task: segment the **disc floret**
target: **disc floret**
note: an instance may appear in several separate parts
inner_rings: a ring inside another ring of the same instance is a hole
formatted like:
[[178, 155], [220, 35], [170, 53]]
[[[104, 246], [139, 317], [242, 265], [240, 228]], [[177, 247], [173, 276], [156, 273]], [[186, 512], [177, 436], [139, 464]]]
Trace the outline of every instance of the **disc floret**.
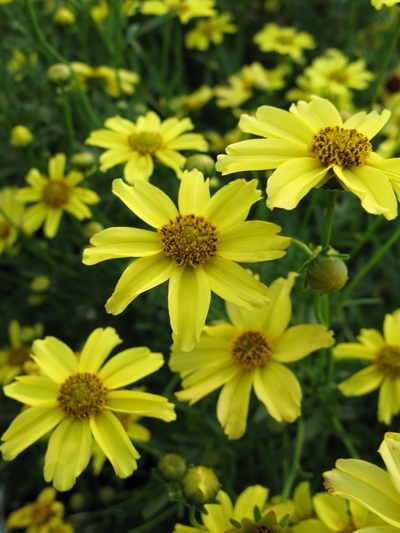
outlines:
[[84, 372], [69, 376], [61, 386], [57, 400], [61, 408], [67, 417], [74, 417], [83, 420], [89, 420], [90, 416], [104, 409], [108, 390], [103, 384], [102, 380], [95, 374]]
[[271, 358], [272, 350], [273, 348], [272, 343], [267, 333], [261, 330], [247, 330], [238, 334], [231, 343], [230, 352], [233, 359], [242, 369], [248, 371], [253, 370], [266, 364]]

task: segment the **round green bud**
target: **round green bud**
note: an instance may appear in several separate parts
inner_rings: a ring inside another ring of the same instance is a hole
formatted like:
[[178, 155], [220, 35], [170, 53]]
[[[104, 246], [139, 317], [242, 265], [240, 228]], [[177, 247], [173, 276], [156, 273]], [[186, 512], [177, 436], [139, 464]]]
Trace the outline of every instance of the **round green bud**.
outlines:
[[186, 471], [180, 482], [182, 493], [187, 502], [192, 505], [201, 506], [205, 504], [214, 502], [221, 486], [217, 477], [212, 469], [201, 466], [190, 466]]
[[93, 220], [85, 225], [83, 229], [83, 236], [89, 240], [97, 233], [103, 230], [104, 228], [102, 224]]
[[69, 67], [65, 64], [61, 63], [58, 63], [51, 66], [47, 71], [47, 78], [50, 83], [57, 86], [64, 86], [68, 84], [71, 78], [71, 71]]
[[35, 292], [44, 292], [49, 288], [51, 283], [50, 279], [46, 276], [42, 275], [39, 275], [32, 279], [30, 286], [31, 290]]
[[179, 455], [175, 453], [169, 453], [162, 456], [158, 462], [157, 469], [159, 473], [165, 482], [179, 482], [185, 472], [187, 467], [185, 459]]
[[214, 174], [215, 165], [215, 161], [209, 156], [205, 154], [195, 154], [188, 157], [184, 165], [183, 170], [192, 171], [190, 170], [196, 169], [202, 172], [205, 178], [210, 177]]
[[330, 294], [338, 291], [344, 286], [348, 279], [348, 272], [346, 264], [340, 259], [338, 257], [326, 255], [319, 255], [309, 263], [307, 269], [307, 283], [313, 290], [319, 294]]
[[75, 16], [73, 12], [67, 8], [61, 7], [55, 12], [53, 17], [53, 21], [56, 25], [63, 26], [69, 26], [75, 23]]
[[83, 171], [87, 170], [93, 167], [95, 163], [95, 159], [94, 155], [90, 152], [86, 151], [82, 151], [73, 155], [70, 160], [72, 167], [77, 169]]

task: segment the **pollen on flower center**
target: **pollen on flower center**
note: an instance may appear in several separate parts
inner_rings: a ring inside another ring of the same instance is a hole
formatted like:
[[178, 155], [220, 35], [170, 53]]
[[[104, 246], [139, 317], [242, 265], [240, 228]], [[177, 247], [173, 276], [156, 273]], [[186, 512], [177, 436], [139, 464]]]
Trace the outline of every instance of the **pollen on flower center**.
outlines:
[[49, 520], [53, 515], [52, 509], [50, 504], [42, 502], [34, 502], [31, 506], [30, 515], [30, 519], [32, 524], [36, 525], [40, 525], [44, 524], [49, 521]]
[[137, 151], [143, 154], [147, 154], [154, 155], [157, 151], [161, 149], [163, 141], [162, 137], [157, 133], [144, 131], [139, 133], [135, 133], [129, 136], [128, 139], [129, 144], [133, 150]]
[[230, 347], [230, 353], [235, 362], [244, 370], [253, 370], [266, 364], [271, 359], [272, 345], [270, 338], [266, 333], [260, 330], [246, 330], [235, 337]]
[[56, 209], [61, 208], [67, 203], [71, 195], [71, 186], [63, 179], [54, 179], [47, 182], [42, 191], [42, 201], [47, 207]]
[[8, 221], [4, 220], [0, 222], [0, 240], [5, 240], [9, 235], [11, 230], [11, 226]]
[[68, 417], [75, 417], [81, 420], [89, 420], [91, 415], [103, 409], [105, 405], [105, 401], [108, 391], [101, 380], [97, 375], [85, 372], [69, 376], [61, 386], [58, 397], [59, 406]]
[[14, 367], [19, 367], [23, 365], [29, 358], [30, 354], [30, 348], [26, 346], [15, 347], [10, 349], [7, 353], [7, 365]]
[[372, 146], [367, 137], [360, 133], [355, 129], [348, 129], [337, 126], [333, 127], [327, 127], [319, 130], [313, 137], [312, 141], [308, 146], [308, 150], [315, 152], [316, 158], [323, 163], [329, 165], [338, 165], [343, 167], [352, 166], [363, 166], [366, 160], [372, 152]]
[[161, 238], [161, 242], [164, 248], [164, 253], [172, 258], [178, 266], [182, 265], [186, 265], [194, 267], [204, 264], [209, 258], [217, 255], [217, 245], [218, 237], [216, 227], [203, 217], [192, 214], [186, 215], [179, 214], [176, 218], [160, 228], [158, 232]]
[[394, 345], [386, 345], [380, 349], [376, 358], [374, 362], [380, 371], [386, 376], [393, 378], [400, 378], [400, 346]]

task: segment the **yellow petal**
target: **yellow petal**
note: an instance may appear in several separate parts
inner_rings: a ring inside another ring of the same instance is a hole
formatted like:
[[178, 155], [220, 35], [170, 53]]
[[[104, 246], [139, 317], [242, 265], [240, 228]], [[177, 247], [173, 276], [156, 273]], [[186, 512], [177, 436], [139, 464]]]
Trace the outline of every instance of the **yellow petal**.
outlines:
[[217, 416], [220, 423], [229, 439], [238, 439], [243, 436], [246, 430], [248, 409], [253, 382], [254, 372], [239, 371], [230, 381], [225, 384], [219, 396], [217, 404]]
[[79, 360], [79, 372], [97, 373], [104, 362], [115, 347], [123, 342], [116, 332], [114, 328], [108, 327], [106, 328], [98, 328], [93, 331], [88, 338], [83, 346]]
[[382, 442], [378, 451], [382, 457], [384, 461], [389, 474], [391, 480], [393, 484], [396, 488], [400, 495], [400, 433], [388, 432], [384, 434], [384, 439]]
[[269, 288], [270, 304], [260, 311], [260, 316], [262, 320], [260, 328], [266, 331], [272, 340], [278, 338], [286, 329], [291, 319], [292, 309], [290, 294], [298, 274], [294, 272], [289, 272], [287, 279], [283, 278], [279, 278], [273, 281]]
[[315, 510], [319, 519], [324, 523], [326, 527], [333, 531], [341, 531], [350, 525], [350, 517], [347, 508], [347, 503], [344, 499], [338, 498], [332, 498], [331, 495], [327, 493], [318, 493], [312, 499]]
[[22, 225], [27, 233], [33, 233], [42, 225], [46, 218], [47, 213], [47, 209], [45, 207], [41, 202], [37, 204], [32, 206], [26, 210], [23, 220]]
[[53, 238], [57, 233], [61, 219], [63, 211], [60, 209], [48, 209], [44, 226], [44, 232], [47, 238]]
[[363, 345], [369, 348], [377, 351], [385, 345], [385, 342], [380, 332], [374, 329], [366, 329], [362, 328], [360, 334], [357, 338]]
[[177, 172], [185, 163], [186, 159], [183, 155], [178, 152], [174, 150], [166, 149], [158, 150], [155, 155], [156, 159], [164, 165], [173, 169]]
[[108, 394], [106, 404], [108, 408], [114, 411], [155, 418], [169, 422], [176, 419], [176, 415], [174, 409], [174, 404], [168, 402], [167, 398], [154, 394], [137, 391], [125, 391], [112, 391]]
[[196, 169], [191, 170], [193, 171], [183, 171], [180, 187], [178, 200], [179, 210], [181, 214], [197, 214], [201, 212], [209, 200], [210, 199], [209, 182], [208, 178], [206, 182], [202, 173]]
[[59, 390], [59, 385], [47, 377], [41, 376], [18, 376], [14, 382], [4, 388], [4, 393], [8, 396], [27, 405], [39, 405], [43, 403], [47, 403], [53, 401], [55, 405]]
[[[256, 114], [257, 119], [261, 121], [261, 128], [265, 132], [261, 135], [270, 138], [285, 139], [300, 145], [308, 144], [314, 132], [310, 126], [300, 118], [293, 113], [270, 106], [264, 106], [258, 107]], [[242, 115], [239, 126], [243, 131], [253, 133], [255, 131], [249, 131], [249, 122], [246, 115]]]
[[254, 519], [254, 507], [257, 506], [262, 513], [265, 507], [269, 492], [268, 489], [260, 485], [255, 485], [246, 488], [238, 497], [235, 503], [233, 514], [233, 518], [239, 522], [245, 517], [252, 519]]
[[400, 409], [400, 406], [398, 402], [397, 397], [396, 385], [397, 379], [393, 379], [390, 377], [385, 377], [382, 382], [379, 394], [378, 405], [378, 420], [388, 425], [391, 423], [392, 417], [398, 413]]
[[400, 346], [400, 309], [391, 314], [385, 315], [384, 323], [383, 327], [384, 337], [387, 344], [395, 345]]
[[352, 129], [356, 129], [360, 133], [364, 135], [369, 139], [372, 139], [383, 127], [390, 118], [391, 112], [385, 109], [380, 115], [375, 111], [373, 111], [366, 115], [365, 112], [361, 112], [354, 115], [344, 122], [343, 128]]
[[345, 396], [359, 396], [370, 392], [380, 386], [384, 377], [381, 371], [378, 370], [375, 365], [371, 365], [358, 372], [348, 379], [340, 383], [338, 387]]
[[147, 182], [153, 173], [154, 169], [154, 165], [153, 160], [150, 154], [142, 154], [138, 152], [134, 152], [127, 163], [124, 168], [124, 177], [126, 181], [130, 184], [134, 185], [137, 180], [142, 180]]
[[64, 171], [66, 162], [66, 158], [65, 154], [59, 153], [54, 156], [55, 157], [50, 158], [48, 166], [49, 175], [50, 179], [60, 179], [64, 177]]
[[32, 346], [33, 358], [47, 376], [57, 383], [62, 383], [72, 374], [76, 374], [78, 371], [78, 361], [74, 352], [64, 343], [57, 338], [49, 336], [41, 340], [35, 340]]
[[294, 326], [285, 331], [273, 344], [273, 359], [279, 362], [292, 362], [301, 359], [316, 350], [323, 348], [328, 348], [334, 344], [333, 334], [332, 330], [328, 331], [326, 327], [321, 325], [314, 325], [308, 324]]
[[101, 162], [100, 171], [105, 172], [109, 169], [119, 164], [124, 163], [130, 160], [134, 155], [131, 148], [128, 146], [117, 146], [119, 147], [109, 149], [100, 156], [100, 164]]
[[229, 519], [232, 515], [232, 503], [230, 497], [224, 491], [220, 490], [217, 495], [217, 498], [222, 504], [208, 504], [205, 506], [208, 512], [208, 515], [202, 515], [203, 522], [208, 531], [213, 532], [222, 532], [232, 530], [232, 525]]
[[235, 377], [240, 371], [240, 367], [231, 361], [205, 367], [194, 372], [184, 379], [182, 383], [184, 390], [176, 392], [175, 394], [179, 401], [189, 401], [191, 406], [192, 405], [211, 392], [215, 390]]
[[344, 359], [351, 358], [356, 359], [367, 360], [371, 361], [375, 359], [377, 352], [375, 348], [371, 348], [359, 343], [341, 343], [333, 348], [333, 354], [336, 359]]

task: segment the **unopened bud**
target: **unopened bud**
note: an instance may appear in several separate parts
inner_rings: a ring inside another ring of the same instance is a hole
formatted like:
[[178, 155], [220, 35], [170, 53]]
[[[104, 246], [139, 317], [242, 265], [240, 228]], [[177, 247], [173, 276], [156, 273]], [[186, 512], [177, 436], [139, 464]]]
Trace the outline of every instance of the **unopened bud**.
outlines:
[[53, 17], [53, 21], [56, 25], [63, 26], [69, 26], [75, 23], [75, 16], [73, 12], [67, 8], [61, 7], [55, 12]]
[[18, 125], [11, 129], [9, 143], [13, 148], [23, 148], [31, 144], [34, 138], [30, 130], [26, 127], [22, 125]]
[[313, 290], [319, 294], [330, 294], [338, 291], [344, 286], [348, 279], [348, 272], [347, 267], [343, 261], [338, 257], [326, 255], [319, 255], [309, 263], [307, 269], [307, 283]]
[[58, 63], [51, 66], [47, 71], [47, 77], [48, 81], [54, 85], [59, 86], [64, 86], [70, 82], [71, 76], [71, 71], [69, 67], [65, 64], [61, 63]]
[[77, 153], [72, 156], [70, 161], [72, 166], [77, 169], [83, 171], [88, 170], [93, 167], [95, 163], [95, 159], [94, 155], [90, 152], [86, 151], [81, 152]]
[[187, 502], [192, 505], [201, 506], [205, 504], [214, 502], [221, 486], [217, 477], [212, 469], [201, 466], [189, 466], [181, 480], [181, 487], [182, 493]]
[[161, 457], [156, 468], [166, 483], [167, 482], [179, 482], [184, 474], [187, 467], [185, 459], [179, 455], [175, 453], [168, 453]]
[[186, 159], [186, 161], [184, 165], [183, 170], [191, 170], [196, 169], [202, 172], [205, 178], [210, 177], [214, 174], [215, 165], [215, 161], [209, 156], [205, 154], [194, 154]]
[[89, 240], [97, 233], [103, 230], [104, 228], [102, 224], [98, 222], [94, 221], [93, 221], [86, 224], [83, 229], [83, 236]]
[[31, 290], [35, 292], [44, 292], [49, 288], [51, 283], [50, 279], [46, 276], [42, 275], [39, 275], [32, 279], [30, 286]]

